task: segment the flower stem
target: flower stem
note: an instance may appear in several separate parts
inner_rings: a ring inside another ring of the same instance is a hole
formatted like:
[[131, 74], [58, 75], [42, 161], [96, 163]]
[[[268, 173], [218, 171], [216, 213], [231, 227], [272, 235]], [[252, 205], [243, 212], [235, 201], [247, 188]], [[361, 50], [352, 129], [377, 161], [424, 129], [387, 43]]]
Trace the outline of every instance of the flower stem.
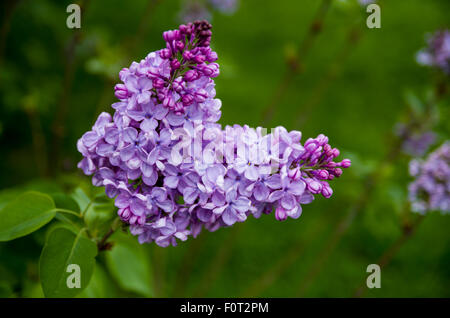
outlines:
[[98, 250], [101, 251], [107, 250], [110, 248], [110, 244], [107, 241], [110, 237], [113, 233], [114, 234], [117, 229], [120, 228], [121, 222], [120, 218], [118, 216], [113, 222], [110, 229], [108, 231], [101, 239], [97, 244]]

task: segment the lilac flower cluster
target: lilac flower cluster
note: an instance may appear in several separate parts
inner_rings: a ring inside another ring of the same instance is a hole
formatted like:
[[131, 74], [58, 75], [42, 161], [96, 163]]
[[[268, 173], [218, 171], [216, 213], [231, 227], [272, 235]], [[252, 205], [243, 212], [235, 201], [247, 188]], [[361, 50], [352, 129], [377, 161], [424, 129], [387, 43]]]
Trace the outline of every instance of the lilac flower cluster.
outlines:
[[450, 75], [450, 31], [446, 29], [438, 31], [428, 37], [427, 41], [428, 47], [419, 51], [416, 58], [418, 63], [424, 65], [435, 67], [441, 69], [445, 74]]
[[149, 54], [146, 58], [122, 70], [119, 75], [123, 83], [116, 85], [115, 92], [119, 102], [113, 104], [114, 116], [102, 112], [91, 130], [81, 137], [77, 145], [83, 157], [78, 166], [88, 175], [93, 175], [94, 186], [104, 186], [109, 197], [114, 198], [121, 219], [130, 225], [131, 233], [138, 236], [140, 242], [154, 242], [161, 246], [176, 245], [177, 239], [186, 240], [190, 235], [196, 237], [203, 227], [210, 231], [244, 221], [250, 214], [255, 217], [275, 211], [276, 219], [298, 218], [302, 211], [301, 205], [311, 203], [316, 193], [328, 198], [334, 193], [328, 182], [342, 175], [342, 169], [350, 166], [350, 160], [334, 161], [339, 155], [339, 150], [330, 146], [327, 137], [322, 134], [301, 144], [301, 133], [280, 127], [274, 128], [269, 134], [265, 129], [238, 125], [222, 127], [217, 122], [221, 115], [221, 103], [215, 96], [213, 77], [218, 76], [217, 54], [210, 49], [211, 27], [206, 21], [180, 26], [178, 30], [163, 32], [166, 48]]
[[410, 174], [416, 178], [409, 186], [409, 199], [412, 205], [412, 211], [424, 214], [429, 211], [438, 210], [445, 214], [450, 212], [450, 141], [447, 141], [439, 148], [429, 155], [425, 161], [415, 159], [410, 162]]

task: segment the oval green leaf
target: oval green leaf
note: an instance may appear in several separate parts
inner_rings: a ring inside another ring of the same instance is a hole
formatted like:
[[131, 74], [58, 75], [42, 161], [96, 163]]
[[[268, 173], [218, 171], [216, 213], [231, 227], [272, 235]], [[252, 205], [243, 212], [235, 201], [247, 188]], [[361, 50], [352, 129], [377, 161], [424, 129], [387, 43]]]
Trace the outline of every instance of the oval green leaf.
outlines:
[[[43, 291], [46, 297], [74, 297], [87, 287], [94, 271], [95, 263], [95, 257], [97, 254], [97, 247], [94, 242], [82, 236], [82, 232], [76, 234], [65, 228], [57, 228], [51, 232], [41, 254], [39, 268], [40, 277]], [[79, 284], [76, 282], [79, 278]]]
[[148, 253], [143, 245], [139, 244], [136, 238], [128, 236], [123, 233], [118, 232], [113, 235], [111, 239], [114, 243], [112, 250], [106, 253], [106, 264], [111, 274], [123, 290], [137, 293], [144, 296], [151, 297], [153, 296], [152, 280], [150, 259]]
[[9, 241], [29, 234], [35, 231], [51, 221], [55, 214], [55, 206], [54, 202], [50, 196], [37, 192], [26, 192], [4, 206], [0, 211], [0, 241]]

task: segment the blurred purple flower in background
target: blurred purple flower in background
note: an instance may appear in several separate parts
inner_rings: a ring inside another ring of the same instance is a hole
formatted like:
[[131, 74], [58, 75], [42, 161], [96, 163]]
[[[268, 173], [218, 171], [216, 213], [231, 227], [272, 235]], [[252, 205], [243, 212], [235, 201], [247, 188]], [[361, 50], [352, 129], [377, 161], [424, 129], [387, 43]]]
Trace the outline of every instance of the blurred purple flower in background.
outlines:
[[187, 0], [183, 1], [181, 10], [179, 14], [179, 19], [183, 22], [188, 22], [198, 20], [211, 20], [213, 11], [217, 11], [221, 13], [230, 15], [235, 13], [237, 9], [239, 4], [239, 0]]
[[402, 123], [398, 123], [395, 128], [395, 134], [402, 139], [402, 151], [407, 154], [413, 157], [420, 157], [427, 153], [429, 148], [435, 143], [436, 139], [436, 134], [431, 131], [424, 131], [424, 132], [412, 130], [407, 124]]
[[450, 74], [450, 31], [446, 29], [444, 30], [439, 30], [432, 34], [427, 36], [427, 42], [428, 46], [417, 53], [416, 59], [419, 64], [434, 67], [439, 69], [446, 74]]
[[370, 4], [372, 4], [376, 2], [376, 0], [358, 0], [359, 4], [362, 6], [366, 6]]
[[409, 199], [411, 203], [413, 212], [424, 214], [430, 211], [438, 210], [445, 214], [450, 212], [450, 141], [446, 141], [442, 146], [433, 152], [424, 160], [415, 159], [410, 162], [410, 174], [416, 178], [409, 186]]

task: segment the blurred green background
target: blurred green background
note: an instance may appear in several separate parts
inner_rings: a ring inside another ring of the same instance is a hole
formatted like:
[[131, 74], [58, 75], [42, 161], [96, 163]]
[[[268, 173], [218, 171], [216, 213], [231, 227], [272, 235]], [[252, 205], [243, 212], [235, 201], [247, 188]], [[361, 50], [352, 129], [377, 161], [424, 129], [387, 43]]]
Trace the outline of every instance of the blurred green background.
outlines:
[[[414, 94], [423, 101], [435, 82], [435, 73], [415, 62], [415, 53], [425, 45], [425, 34], [450, 26], [450, 2], [446, 0], [386, 0], [381, 3], [381, 29], [368, 29], [364, 23], [368, 13], [353, 0], [332, 0], [328, 12], [320, 19], [321, 31], [313, 37], [308, 53], [300, 57], [300, 70], [273, 104], [271, 102], [279, 84], [295, 56], [296, 49], [303, 43], [322, 2], [318, 0], [291, 0], [273, 1], [241, 0], [235, 14], [213, 13], [213, 49], [218, 52], [221, 74], [216, 80], [217, 97], [223, 101], [221, 124], [243, 124], [301, 130], [305, 139], [323, 133], [329, 136], [331, 144], [353, 160], [353, 166], [332, 184], [334, 195], [329, 201], [319, 197], [311, 205], [304, 205], [301, 219], [277, 222], [272, 214], [211, 233], [204, 231], [198, 238], [179, 243], [178, 247], [161, 248], [154, 245], [139, 246], [134, 238], [127, 241], [131, 248], [102, 253], [90, 286], [80, 295], [85, 297], [170, 296], [247, 297], [351, 297], [367, 277], [366, 266], [373, 263], [401, 236], [404, 226], [414, 218], [403, 209], [407, 194], [409, 156], [404, 155], [378, 173], [390, 145], [394, 124], [402, 119], [408, 107], [405, 97]], [[0, 202], [13, 196], [17, 187], [47, 192], [70, 191], [73, 184], [91, 182], [75, 167], [81, 156], [76, 149], [76, 141], [92, 124], [101, 111], [112, 112], [111, 103], [115, 101], [113, 85], [118, 82], [118, 70], [163, 46], [162, 31], [178, 27], [181, 1], [147, 1], [93, 0], [86, 4], [80, 31], [66, 28], [66, 7], [72, 1], [25, 0], [1, 2], [0, 65]], [[382, 288], [366, 291], [368, 297], [450, 297], [450, 217], [432, 212], [382, 271]], [[38, 275], [38, 261], [46, 230], [40, 230], [31, 236], [0, 244], [0, 297], [42, 297]], [[368, 175], [377, 176], [375, 186], [347, 229], [335, 240], [337, 228], [358, 201], [367, 194], [365, 184]], [[440, 122], [434, 129], [438, 134], [438, 144], [450, 136], [448, 99], [440, 105]], [[272, 109], [265, 121], [266, 108], [272, 104]]]

